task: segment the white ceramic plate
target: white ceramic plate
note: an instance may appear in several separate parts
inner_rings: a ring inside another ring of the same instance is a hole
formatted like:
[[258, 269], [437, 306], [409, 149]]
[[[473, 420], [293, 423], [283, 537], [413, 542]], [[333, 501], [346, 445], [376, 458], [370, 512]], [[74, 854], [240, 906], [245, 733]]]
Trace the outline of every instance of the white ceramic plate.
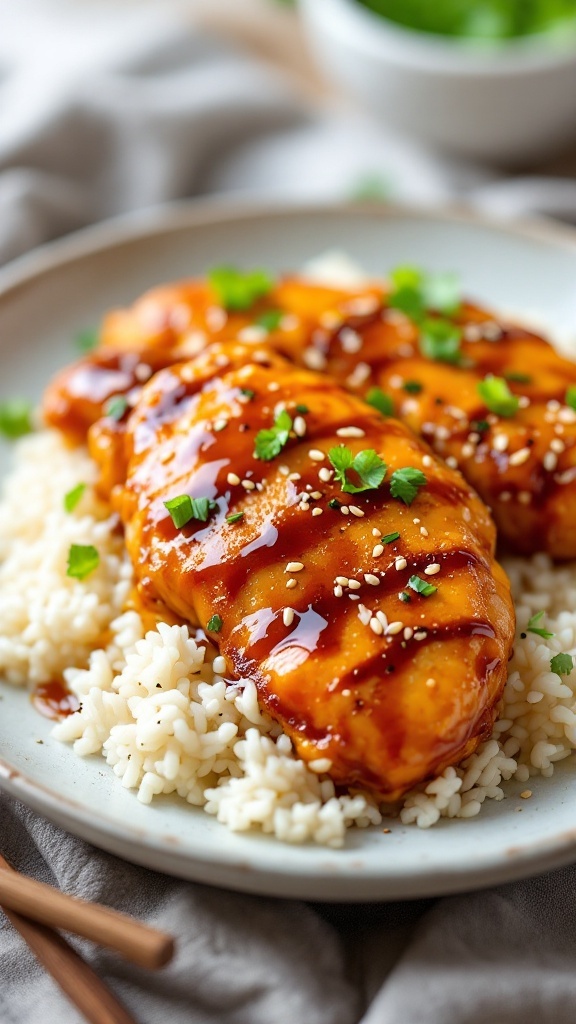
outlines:
[[[95, 324], [108, 306], [129, 302], [147, 287], [164, 280], [201, 273], [208, 266], [224, 262], [277, 269], [297, 267], [324, 249], [344, 249], [371, 272], [380, 273], [401, 262], [419, 263], [431, 269], [458, 269], [467, 293], [499, 308], [523, 310], [548, 322], [552, 330], [576, 336], [576, 233], [543, 224], [516, 231], [461, 215], [379, 208], [222, 209], [208, 205], [188, 204], [98, 227], [33, 253], [0, 273], [0, 399], [15, 394], [38, 398], [51, 371], [74, 357], [72, 338], [81, 328]], [[345, 849], [336, 851], [314, 846], [290, 847], [258, 834], [231, 834], [211, 817], [176, 800], [164, 799], [147, 808], [121, 786], [101, 759], [82, 760], [50, 737], [50, 724], [33, 711], [28, 694], [0, 683], [0, 786], [69, 831], [131, 861], [194, 880], [265, 894], [318, 899], [363, 900], [442, 894], [502, 882], [562, 865], [576, 858], [576, 768], [564, 761], [552, 778], [531, 780], [532, 800], [519, 801], [520, 785], [508, 784], [509, 799], [489, 803], [478, 819], [442, 821], [428, 832], [392, 822], [390, 835], [380, 828], [350, 832]], [[4, 472], [10, 452], [2, 450]]]

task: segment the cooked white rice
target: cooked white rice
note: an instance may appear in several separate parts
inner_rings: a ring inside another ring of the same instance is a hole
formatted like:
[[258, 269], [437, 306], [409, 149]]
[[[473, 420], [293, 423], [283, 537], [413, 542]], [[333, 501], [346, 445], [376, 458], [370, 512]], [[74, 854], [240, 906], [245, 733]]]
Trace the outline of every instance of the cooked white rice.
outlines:
[[[57, 433], [45, 431], [17, 443], [15, 469], [6, 481], [4, 501], [0, 505], [0, 672], [10, 683], [23, 685], [45, 681], [63, 672], [70, 689], [79, 697], [82, 709], [55, 726], [54, 734], [81, 756], [101, 754], [124, 785], [145, 803], [170, 792], [214, 815], [232, 830], [259, 828], [285, 842], [315, 842], [341, 847], [347, 826], [378, 824], [382, 818], [371, 797], [361, 794], [337, 797], [324, 760], [308, 766], [295, 756], [290, 740], [258, 707], [255, 685], [246, 679], [231, 686], [212, 669], [213, 650], [195, 642], [186, 628], [162, 624], [145, 635], [138, 613], [122, 611], [133, 578], [117, 523], [88, 486], [75, 512], [66, 514], [62, 496], [79, 482], [91, 483], [95, 471], [85, 451], [68, 449]], [[428, 827], [443, 817], [474, 817], [487, 799], [503, 799], [508, 779], [526, 782], [532, 775], [552, 775], [555, 763], [576, 749], [576, 672], [561, 678], [550, 671], [550, 658], [560, 651], [576, 653], [576, 597], [576, 571], [573, 566], [555, 567], [543, 554], [530, 559], [512, 559], [506, 564], [516, 601], [519, 631], [536, 611], [546, 610], [546, 627], [556, 635], [547, 641], [531, 633], [517, 642], [500, 713], [492, 738], [464, 763], [407, 795], [399, 812], [402, 823]], [[100, 567], [83, 582], [65, 576], [70, 543], [95, 544], [101, 555]]]

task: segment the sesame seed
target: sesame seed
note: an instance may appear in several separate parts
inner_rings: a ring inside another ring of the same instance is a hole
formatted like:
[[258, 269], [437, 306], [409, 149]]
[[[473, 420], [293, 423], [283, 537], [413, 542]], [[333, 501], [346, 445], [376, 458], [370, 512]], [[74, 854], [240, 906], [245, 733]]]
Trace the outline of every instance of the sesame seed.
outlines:
[[349, 513], [349, 507], [345, 505], [342, 505], [340, 509], [341, 513], [344, 515], [348, 515]]
[[420, 529], [420, 534], [424, 537], [428, 537], [428, 530], [423, 526], [421, 526]]
[[324, 509], [317, 507], [312, 509], [312, 516], [315, 517], [322, 515]]
[[437, 440], [446, 441], [450, 436], [450, 432], [449, 428], [444, 425], [436, 425], [435, 428], [435, 433]]
[[509, 464], [512, 466], [519, 466], [525, 463], [529, 458], [531, 453], [529, 447], [525, 447], [516, 451], [510, 455], [509, 460]]
[[346, 309], [350, 314], [360, 316], [368, 315], [376, 311], [380, 304], [379, 299], [375, 296], [366, 295], [368, 296], [360, 296], [351, 300], [347, 304]]
[[[272, 382], [268, 384], [268, 391], [273, 392], [277, 392], [280, 388], [280, 386], [278, 382]], [[252, 358], [255, 359], [258, 354], [256, 352]]]
[[544, 469], [550, 472], [554, 471], [557, 468], [558, 458], [554, 451], [549, 451], [544, 455], [543, 462]]
[[361, 585], [361, 583], [355, 579], [351, 578], [348, 581], [348, 587], [352, 590], [356, 590], [360, 589]]
[[[522, 409], [528, 408], [530, 405], [530, 399], [526, 396], [520, 396], [518, 399], [518, 407]], [[562, 413], [559, 417], [561, 418]]]
[[532, 791], [528, 789], [523, 791], [519, 796], [523, 799], [529, 799], [532, 795]]
[[148, 364], [144, 363], [139, 363], [136, 367], [134, 372], [137, 380], [142, 383], [148, 380], [152, 374], [152, 368]]
[[286, 607], [283, 611], [283, 623], [287, 628], [291, 625], [294, 619], [295, 611], [290, 607]]
[[479, 443], [481, 439], [481, 435], [476, 432], [470, 432], [467, 437], [468, 442], [475, 445]]
[[362, 338], [357, 332], [348, 327], [344, 327], [340, 333], [340, 341], [343, 350], [348, 353], [356, 353], [362, 348]]
[[564, 485], [572, 482], [576, 477], [576, 467], [572, 467], [559, 474], [556, 474], [554, 478], [557, 483]]
[[365, 436], [365, 431], [360, 428], [353, 426], [349, 426], [345, 427], [339, 428], [336, 431], [337, 436], [347, 438], [360, 438]]
[[299, 437], [303, 437], [306, 433], [306, 422], [302, 416], [297, 416], [293, 422], [293, 427], [295, 434]]
[[404, 570], [407, 566], [407, 561], [405, 557], [400, 557], [395, 560], [395, 568], [398, 572]]
[[344, 576], [337, 576], [335, 579], [335, 583], [345, 587], [347, 587], [349, 582], [348, 578]]
[[341, 324], [343, 319], [341, 314], [334, 310], [327, 310], [320, 315], [319, 320], [320, 323], [325, 329], [330, 330], [338, 328]]
[[287, 580], [286, 584], [286, 588], [289, 589], [293, 589], [297, 584], [297, 580], [293, 578], [291, 578]]
[[565, 442], [558, 437], [552, 439], [550, 443], [550, 447], [553, 452], [560, 454], [565, 450]]
[[371, 376], [371, 368], [369, 364], [365, 362], [358, 362], [352, 373], [346, 378], [346, 382], [350, 387], [355, 388], [361, 386]]
[[474, 446], [469, 443], [465, 443], [462, 447], [461, 454], [465, 459], [474, 455]]
[[433, 678], [428, 678], [426, 681], [425, 685], [429, 688], [434, 688], [436, 685], [436, 680]]
[[352, 601], [359, 601], [359, 596], [356, 594], [349, 593], [347, 596]]
[[288, 476], [289, 472], [289, 467], [285, 465], [282, 465], [278, 467], [278, 469], [279, 475]]
[[264, 327], [257, 325], [250, 325], [242, 328], [238, 334], [238, 340], [250, 344], [257, 344], [263, 341], [267, 336], [267, 332]]
[[342, 695], [342, 696], [346, 697], [350, 696], [351, 692], [350, 689], [346, 688], [341, 691]]
[[502, 502], [506, 503], [510, 501], [511, 499], [511, 492], [507, 491], [502, 491], [499, 496], [499, 500]]
[[395, 635], [401, 632], [404, 627], [403, 622], [399, 621], [394, 621], [388, 625], [386, 631], [386, 635]]
[[236, 485], [240, 484], [240, 478], [236, 473], [230, 472], [227, 476], [227, 480], [228, 484], [232, 485]]
[[413, 635], [414, 630], [410, 627], [405, 627], [403, 632], [403, 636], [406, 641], [407, 639], [407, 641], [411, 639]]
[[297, 561], [292, 561], [287, 564], [285, 568], [285, 572], [298, 572], [304, 569], [304, 563]]
[[310, 510], [310, 506], [308, 502], [301, 500], [298, 506], [299, 510], [304, 511], [308, 511]]
[[212, 666], [213, 670], [216, 674], [222, 674], [226, 671], [227, 667], [226, 659], [221, 655], [217, 655], [214, 659]]
[[382, 555], [384, 551], [384, 547], [382, 544], [378, 544], [373, 548], [372, 555], [374, 557], [378, 557]]
[[315, 490], [316, 491], [311, 491], [310, 497], [315, 500], [319, 500], [323, 496], [321, 491]]
[[379, 610], [376, 613], [376, 617], [381, 623], [384, 629], [386, 629], [388, 625], [388, 621], [387, 617], [383, 611]]
[[509, 436], [503, 433], [498, 433], [493, 437], [492, 444], [493, 449], [499, 452], [504, 452], [508, 448], [509, 442]]
[[426, 631], [420, 630], [419, 630], [414, 633], [414, 639], [417, 641], [421, 641], [426, 638]]
[[301, 479], [301, 474], [300, 474], [296, 472], [293, 472], [288, 474], [288, 480], [293, 481], [297, 481]]
[[436, 563], [432, 563], [424, 569], [424, 574], [431, 576], [436, 574], [440, 572], [441, 568], [440, 564]]
[[377, 537], [381, 537], [382, 535], [382, 531], [375, 527], [372, 530], [372, 536]]
[[381, 622], [375, 617], [371, 617], [369, 623], [371, 630], [377, 635], [382, 635], [384, 631], [384, 628]]
[[353, 505], [351, 505], [350, 507], [349, 505], [349, 510], [354, 516], [359, 517], [363, 517], [365, 516], [365, 512], [357, 506]]
[[423, 465], [427, 468], [433, 465], [433, 461], [431, 456], [427, 454], [423, 456], [422, 461]]
[[257, 482], [256, 485], [256, 490], [259, 492], [263, 492], [264, 488], [264, 484], [261, 482]]
[[309, 457], [314, 461], [323, 461], [326, 457], [324, 453], [317, 449], [311, 449], [308, 453]]
[[416, 526], [417, 525], [422, 521], [417, 517], [414, 517], [416, 518], [413, 518], [413, 522]]
[[228, 419], [224, 418], [219, 418], [214, 421], [213, 428], [217, 433], [223, 430], [228, 426]]
[[255, 482], [247, 479], [243, 479], [245, 480], [242, 480], [242, 486], [246, 491], [250, 491], [255, 490], [256, 485]]
[[471, 343], [479, 342], [483, 338], [483, 333], [480, 324], [474, 323], [470, 323], [465, 326], [464, 331], [464, 340]]
[[558, 400], [552, 399], [547, 402], [546, 406], [549, 411], [554, 412], [560, 411], [561, 404]]
[[453, 456], [449, 456], [445, 459], [446, 463], [450, 468], [454, 469], [458, 468], [458, 464], [457, 459]]
[[323, 482], [329, 482], [334, 472], [325, 467], [321, 467], [318, 473], [319, 479]]
[[334, 596], [338, 598], [342, 597], [343, 595], [343, 589], [341, 585], [338, 585], [334, 587]]
[[326, 366], [326, 356], [319, 350], [313, 347], [309, 347], [304, 350], [303, 357], [303, 361], [308, 368], [315, 370], [324, 370]]
[[360, 620], [363, 625], [367, 625], [371, 618], [371, 613], [364, 604], [360, 603], [358, 606], [358, 615]]
[[364, 574], [364, 579], [367, 584], [374, 586], [378, 586], [380, 583], [380, 579], [376, 575], [369, 573]]

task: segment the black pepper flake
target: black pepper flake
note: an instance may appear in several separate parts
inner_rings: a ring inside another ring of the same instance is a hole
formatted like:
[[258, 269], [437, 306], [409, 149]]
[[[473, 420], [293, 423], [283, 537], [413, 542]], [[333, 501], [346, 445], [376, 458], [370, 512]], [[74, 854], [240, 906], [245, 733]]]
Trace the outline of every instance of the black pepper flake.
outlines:
[[239, 431], [241, 432], [245, 432], [250, 430], [250, 426], [247, 423], [243, 422], [239, 424]]
[[389, 674], [394, 672], [395, 670], [395, 666], [393, 665], [387, 665], [385, 669], [385, 672]]
[[525, 639], [527, 638], [527, 633], [525, 632], [521, 632], [520, 637], [520, 638]]

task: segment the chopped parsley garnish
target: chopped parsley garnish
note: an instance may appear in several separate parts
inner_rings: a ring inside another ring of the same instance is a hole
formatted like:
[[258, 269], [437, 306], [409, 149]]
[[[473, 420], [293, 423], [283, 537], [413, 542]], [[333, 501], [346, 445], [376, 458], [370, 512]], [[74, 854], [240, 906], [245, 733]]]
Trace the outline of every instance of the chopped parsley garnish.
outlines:
[[93, 328], [89, 328], [80, 331], [75, 338], [75, 346], [78, 351], [82, 353], [87, 353], [93, 350], [98, 345], [99, 334], [97, 329]]
[[273, 287], [273, 280], [264, 270], [258, 269], [244, 272], [232, 267], [223, 266], [213, 269], [208, 275], [208, 280], [222, 306], [229, 311], [246, 311], [259, 299], [267, 295]]
[[206, 522], [211, 512], [217, 508], [217, 503], [207, 497], [191, 498], [188, 494], [183, 494], [163, 502], [169, 513], [173, 523], [176, 528], [181, 528], [193, 519]]
[[406, 381], [403, 385], [403, 390], [411, 394], [418, 394], [423, 390], [423, 386], [420, 382], [416, 381]]
[[386, 535], [380, 538], [380, 542], [383, 544], [388, 544], [394, 542], [400, 538], [400, 533], [397, 531]]
[[206, 630], [217, 633], [221, 631], [223, 624], [223, 620], [219, 614], [213, 614], [209, 620], [206, 626]]
[[[335, 478], [341, 485], [342, 490], [346, 493], [357, 493], [378, 488], [384, 479], [387, 469], [386, 465], [374, 449], [366, 449], [359, 452], [355, 455], [347, 446], [342, 445], [331, 449], [328, 453], [329, 460], [335, 471]], [[360, 484], [356, 484], [349, 479], [347, 474], [351, 469], [359, 476]]]
[[409, 594], [408, 594], [404, 591], [403, 591], [399, 593], [399, 598], [403, 603], [407, 603], [411, 602], [411, 598]]
[[116, 421], [120, 421], [124, 415], [128, 407], [127, 398], [123, 395], [118, 394], [113, 396], [105, 403], [104, 408], [105, 414]]
[[572, 655], [565, 653], [560, 653], [551, 658], [550, 665], [550, 670], [560, 676], [570, 674], [574, 666], [574, 660]]
[[508, 418], [513, 416], [519, 408], [519, 399], [511, 393], [507, 383], [504, 378], [489, 375], [482, 381], [478, 382], [477, 387], [478, 393], [490, 411], [500, 416]]
[[295, 406], [295, 412], [302, 415], [305, 415], [309, 413], [309, 407], [306, 405], [300, 403]]
[[64, 508], [67, 513], [71, 513], [78, 505], [86, 489], [86, 483], [80, 483], [66, 493], [63, 500]]
[[[419, 344], [421, 352], [426, 358], [443, 362], [456, 363], [460, 361], [460, 349], [462, 338], [462, 330], [447, 318], [458, 314], [461, 306], [458, 276], [450, 273], [436, 274], [428, 274], [419, 268], [411, 266], [401, 266], [390, 274], [393, 287], [388, 299], [389, 306], [402, 312], [412, 320], [419, 328]], [[430, 316], [430, 312], [441, 315]]]
[[421, 471], [412, 467], [405, 467], [394, 471], [391, 477], [390, 486], [392, 497], [397, 498], [402, 501], [407, 505], [411, 505], [418, 493], [419, 488], [425, 485], [427, 481], [425, 474]]
[[373, 387], [365, 394], [365, 402], [373, 407], [385, 417], [394, 416], [394, 405], [392, 397], [384, 392], [378, 387]]
[[32, 403], [22, 398], [13, 398], [0, 403], [0, 433], [9, 439], [14, 440], [33, 431], [33, 426], [31, 417], [33, 409]]
[[546, 639], [552, 638], [555, 634], [538, 625], [545, 613], [544, 610], [536, 613], [529, 619], [526, 630], [543, 638]]
[[567, 390], [565, 396], [565, 404], [569, 407], [576, 411], [576, 386], [570, 386]]
[[241, 394], [245, 397], [251, 402], [255, 397], [256, 393], [253, 389], [247, 388], [241, 388], [240, 390]]
[[244, 515], [244, 511], [240, 511], [227, 516], [226, 517], [226, 523], [233, 524], [243, 519]]
[[286, 410], [281, 410], [276, 417], [274, 424], [271, 428], [260, 430], [256, 436], [255, 441], [254, 457], [263, 461], [271, 461], [278, 456], [285, 446], [287, 444], [292, 426], [292, 419]]
[[490, 425], [486, 419], [471, 421], [470, 426], [472, 431], [482, 434], [490, 429]]
[[432, 584], [424, 580], [417, 575], [414, 575], [409, 578], [408, 585], [415, 591], [425, 597], [431, 596], [436, 592], [438, 588]]
[[449, 363], [459, 363], [461, 359], [460, 349], [462, 337], [462, 332], [460, 328], [449, 320], [428, 318], [423, 321], [420, 331], [419, 344], [421, 353], [427, 358], [432, 360]]
[[265, 329], [270, 332], [278, 329], [285, 313], [281, 310], [276, 310], [272, 309], [266, 311], [256, 318], [255, 324]]
[[505, 371], [504, 376], [506, 380], [515, 383], [522, 383], [527, 384], [532, 382], [533, 378], [529, 375], [525, 373], [514, 371], [506, 372]]
[[91, 545], [84, 545], [72, 544], [69, 550], [67, 568], [67, 576], [83, 580], [98, 567], [100, 559], [97, 549]]

